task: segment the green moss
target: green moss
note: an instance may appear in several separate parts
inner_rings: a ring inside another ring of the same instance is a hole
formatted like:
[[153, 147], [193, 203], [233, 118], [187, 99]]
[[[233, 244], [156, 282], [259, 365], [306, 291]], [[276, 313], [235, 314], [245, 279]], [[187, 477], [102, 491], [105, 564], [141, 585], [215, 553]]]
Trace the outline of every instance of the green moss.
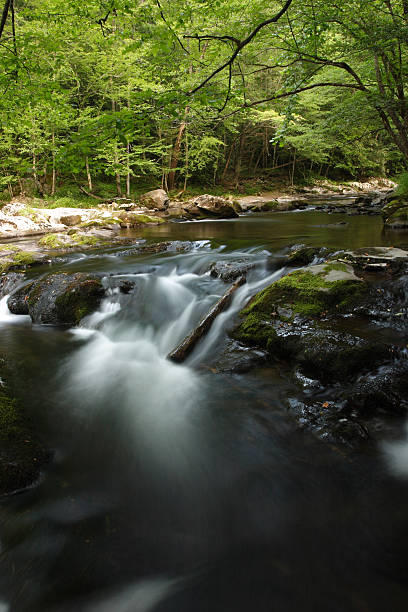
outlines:
[[245, 320], [232, 334], [233, 336], [247, 344], [255, 345], [270, 349], [272, 345], [277, 339], [277, 335], [275, 330], [262, 314], [256, 312], [252, 312], [247, 315]]
[[345, 264], [327, 264], [321, 274], [315, 274], [302, 270], [297, 271], [287, 275], [257, 295], [242, 312], [244, 315], [254, 311], [259, 311], [269, 315], [279, 305], [288, 305], [297, 313], [309, 316], [317, 316], [323, 312], [332, 311], [339, 312], [350, 306], [361, 294], [363, 284], [359, 281], [346, 280], [330, 281], [324, 280], [324, 276], [332, 270], [339, 270], [346, 271]]
[[42, 237], [39, 241], [39, 245], [47, 247], [56, 249], [63, 248], [67, 246], [58, 234], [52, 233]]
[[265, 202], [262, 206], [262, 209], [265, 211], [272, 211], [276, 209], [279, 204], [279, 202], [277, 201], [273, 201], [269, 202]]
[[21, 250], [16, 245], [8, 244], [2, 244], [4, 245], [0, 245], [0, 252], [13, 252]]
[[5, 257], [0, 263], [0, 273], [4, 273], [13, 268], [24, 267], [32, 264], [35, 262], [35, 258], [32, 253], [15, 248], [9, 247], [8, 251], [12, 250], [13, 252]]
[[106, 217], [108, 218], [99, 219], [95, 219], [91, 220], [81, 223], [79, 227], [81, 228], [102, 227], [106, 226], [107, 225], [118, 225], [122, 222], [116, 217]]
[[32, 253], [25, 251], [18, 251], [13, 257], [13, 261], [15, 265], [23, 266], [30, 265], [34, 263], [35, 259]]
[[151, 223], [160, 224], [165, 222], [163, 218], [151, 216], [143, 214], [132, 214], [132, 213], [123, 217], [122, 222], [126, 223], [128, 222], [134, 225], [138, 225], [147, 224]]
[[325, 276], [332, 270], [347, 271], [347, 266], [337, 262], [325, 266], [322, 272], [318, 274], [305, 270], [300, 270], [289, 274], [254, 296], [250, 302], [240, 313], [245, 319], [234, 332], [234, 337], [248, 343], [262, 346], [270, 350], [277, 340], [274, 325], [277, 320], [288, 322], [288, 315], [279, 316], [279, 311], [281, 307], [289, 308], [293, 313], [308, 317], [317, 317], [327, 313], [341, 312], [349, 309], [355, 304], [365, 291], [365, 286], [359, 281], [348, 280], [326, 281]]
[[81, 246], [93, 246], [97, 245], [100, 241], [97, 237], [76, 233], [72, 233], [74, 234], [70, 234], [70, 238], [71, 238], [74, 245]]

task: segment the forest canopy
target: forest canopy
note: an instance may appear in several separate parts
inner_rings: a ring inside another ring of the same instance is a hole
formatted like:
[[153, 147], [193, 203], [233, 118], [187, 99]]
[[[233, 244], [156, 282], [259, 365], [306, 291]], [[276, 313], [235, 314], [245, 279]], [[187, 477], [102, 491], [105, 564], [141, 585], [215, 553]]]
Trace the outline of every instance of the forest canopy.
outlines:
[[162, 185], [169, 190], [186, 188], [187, 183], [218, 184], [226, 181], [237, 188], [244, 178], [259, 176], [271, 181], [277, 172], [286, 172], [291, 181], [320, 176], [347, 178], [400, 173], [408, 164], [407, 52], [408, 30], [408, 0], [292, 0], [282, 1], [204, 0], [5, 0], [0, 23], [0, 129], [0, 192], [6, 195], [29, 192], [52, 197], [70, 184], [88, 194], [98, 193], [108, 181], [120, 196], [149, 184]]

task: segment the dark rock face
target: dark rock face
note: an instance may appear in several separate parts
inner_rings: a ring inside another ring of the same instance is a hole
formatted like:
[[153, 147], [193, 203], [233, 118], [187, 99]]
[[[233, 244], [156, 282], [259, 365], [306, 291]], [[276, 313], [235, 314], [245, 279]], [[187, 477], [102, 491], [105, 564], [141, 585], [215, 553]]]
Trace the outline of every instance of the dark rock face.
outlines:
[[314, 263], [320, 263], [326, 260], [330, 254], [330, 250], [326, 247], [307, 247], [303, 245], [296, 245], [290, 252], [287, 260], [287, 264], [294, 267], [303, 266]]
[[232, 282], [241, 276], [245, 276], [247, 272], [255, 267], [254, 264], [243, 260], [244, 261], [224, 262], [219, 262], [211, 264], [210, 272], [211, 276], [221, 279], [226, 282]]
[[22, 273], [13, 272], [9, 272], [8, 274], [0, 277], [0, 299], [11, 293], [13, 291], [23, 282], [25, 277]]
[[92, 275], [82, 273], [70, 274], [51, 274], [36, 280], [19, 290], [8, 299], [8, 307], [13, 314], [29, 314], [34, 323], [61, 325], [75, 325], [85, 316], [96, 310], [105, 292], [100, 279]]
[[[400, 418], [408, 412], [408, 361], [405, 355], [408, 338], [408, 312], [406, 304], [408, 293], [407, 263], [404, 252], [394, 249], [375, 248], [353, 253], [348, 259], [361, 277], [356, 276], [351, 266], [345, 263], [347, 253], [340, 254], [343, 259], [300, 269], [284, 277], [253, 297], [241, 314], [242, 322], [232, 331], [232, 336], [241, 343], [265, 351], [270, 360], [278, 361], [291, 377], [299, 377], [305, 388], [302, 395], [289, 401], [289, 409], [301, 426], [314, 432], [320, 437], [330, 442], [356, 446], [376, 436], [376, 432], [388, 427], [391, 420]], [[372, 258], [377, 258], [375, 265], [371, 268]]]

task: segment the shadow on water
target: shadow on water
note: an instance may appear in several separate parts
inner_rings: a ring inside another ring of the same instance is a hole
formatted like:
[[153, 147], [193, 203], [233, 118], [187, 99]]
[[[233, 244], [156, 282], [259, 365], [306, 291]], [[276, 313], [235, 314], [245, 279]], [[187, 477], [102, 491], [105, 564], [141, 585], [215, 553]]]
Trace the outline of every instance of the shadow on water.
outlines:
[[[0, 507], [0, 612], [157, 612], [260, 611], [355, 612], [406, 611], [408, 600], [406, 581], [408, 493], [407, 482], [391, 476], [380, 452], [352, 454], [328, 445], [299, 430], [286, 412], [286, 398], [297, 390], [276, 365], [243, 374], [214, 373], [198, 366], [212, 361], [222, 348], [226, 332], [246, 298], [283, 273], [267, 271], [268, 248], [275, 253], [300, 240], [303, 232], [315, 245], [339, 240], [338, 246], [367, 246], [380, 243], [377, 218], [365, 219], [367, 226], [359, 235], [355, 224], [339, 239], [319, 226], [322, 214], [301, 213], [264, 220], [250, 217], [227, 223], [178, 224], [146, 231], [146, 238], [212, 240], [212, 245], [200, 243], [189, 253], [138, 257], [109, 253], [61, 264], [62, 269], [92, 269], [107, 272], [105, 281], [112, 290], [99, 309], [74, 330], [40, 327], [1, 311], [0, 342], [17, 364], [15, 390], [37, 420], [47, 444], [56, 450], [54, 460], [36, 489], [3, 501]], [[176, 365], [164, 359], [168, 351], [176, 345], [225, 290], [225, 285], [207, 273], [212, 261], [250, 260], [255, 266], [229, 308], [186, 365]], [[117, 277], [134, 281], [135, 291], [125, 296], [113, 288]], [[214, 248], [228, 233], [228, 241]]]

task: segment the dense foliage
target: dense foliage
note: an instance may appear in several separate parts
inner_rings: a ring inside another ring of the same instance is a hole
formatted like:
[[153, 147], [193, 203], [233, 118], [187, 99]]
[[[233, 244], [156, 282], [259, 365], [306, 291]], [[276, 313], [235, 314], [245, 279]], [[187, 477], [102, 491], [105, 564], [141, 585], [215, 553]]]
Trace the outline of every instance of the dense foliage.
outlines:
[[214, 185], [227, 181], [236, 188], [244, 177], [261, 176], [267, 181], [284, 171], [290, 180], [306, 180], [312, 174], [349, 177], [400, 172], [408, 162], [408, 109], [405, 91], [407, 80], [408, 0], [344, 0], [340, 3], [324, 0], [253, 1], [231, 0], [50, 0], [6, 0], [0, 25], [0, 190], [10, 194], [35, 191], [40, 195], [69, 194], [68, 184], [90, 194], [101, 193], [101, 181], [112, 183], [118, 194], [129, 194], [150, 184], [183, 190], [189, 180]]

